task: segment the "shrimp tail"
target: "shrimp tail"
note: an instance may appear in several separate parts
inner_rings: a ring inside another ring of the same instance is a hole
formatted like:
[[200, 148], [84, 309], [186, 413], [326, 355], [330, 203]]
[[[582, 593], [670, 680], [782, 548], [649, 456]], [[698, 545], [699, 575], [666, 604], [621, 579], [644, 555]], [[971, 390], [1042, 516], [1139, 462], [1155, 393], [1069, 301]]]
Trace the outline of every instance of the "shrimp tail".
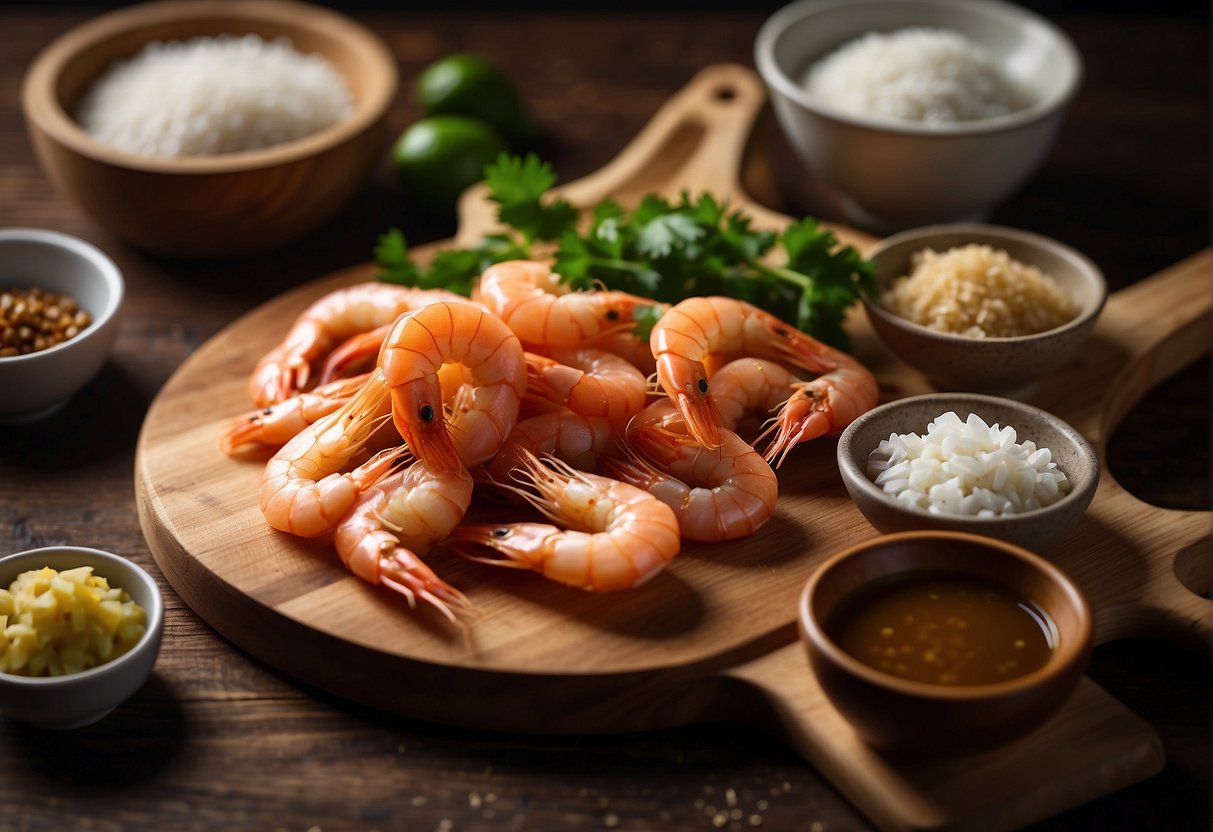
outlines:
[[347, 339], [330, 352], [323, 364], [319, 376], [318, 385], [325, 385], [348, 375], [351, 367], [357, 363], [377, 356], [392, 325], [388, 324], [377, 328], [369, 332], [357, 334]]
[[258, 459], [269, 455], [275, 450], [273, 446], [265, 444], [261, 439], [265, 420], [274, 413], [271, 407], [260, 410], [252, 411], [233, 419], [224, 433], [220, 436], [220, 447], [224, 454], [230, 457], [245, 459]]
[[780, 412], [754, 441], [756, 445], [771, 434], [775, 434], [763, 454], [765, 461], [777, 468], [781, 466], [795, 445], [829, 434], [832, 426], [823, 398], [812, 391], [805, 390], [794, 395]]
[[411, 550], [401, 545], [392, 534], [382, 530], [362, 535], [347, 549], [343, 547], [345, 530], [339, 529], [337, 536], [339, 550], [352, 574], [369, 583], [383, 586], [403, 596], [411, 608], [416, 608], [418, 600], [437, 610], [452, 622], [456, 621], [456, 610], [470, 609], [471, 604], [465, 595], [444, 581]]
[[311, 378], [311, 367], [307, 361], [297, 356], [283, 356], [280, 360], [267, 362], [258, 368], [250, 380], [250, 393], [254, 402], [264, 404], [273, 404], [286, 400], [298, 392], [306, 388]]
[[404, 596], [411, 608], [415, 608], [417, 600], [421, 600], [437, 610], [453, 623], [458, 620], [452, 607], [461, 610], [470, 609], [471, 603], [464, 594], [441, 579], [412, 552], [402, 547], [396, 547], [392, 554], [381, 558], [378, 569], [380, 584]]

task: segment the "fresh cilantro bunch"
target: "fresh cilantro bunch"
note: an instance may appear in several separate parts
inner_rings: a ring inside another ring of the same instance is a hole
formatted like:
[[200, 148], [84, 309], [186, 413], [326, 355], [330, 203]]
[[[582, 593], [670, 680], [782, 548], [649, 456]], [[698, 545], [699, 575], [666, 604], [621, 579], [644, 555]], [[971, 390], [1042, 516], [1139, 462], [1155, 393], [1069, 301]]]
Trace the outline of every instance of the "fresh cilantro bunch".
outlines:
[[[380, 279], [427, 288], [442, 288], [469, 295], [474, 279], [493, 262], [531, 257], [536, 243], [557, 243], [554, 268], [563, 282], [578, 290], [600, 285], [674, 304], [690, 296], [725, 295], [751, 302], [823, 341], [843, 348], [849, 344], [842, 323], [849, 306], [858, 298], [861, 285], [872, 285], [872, 265], [850, 246], [839, 248], [836, 236], [809, 217], [793, 223], [780, 233], [752, 229], [750, 218], [707, 193], [696, 197], [684, 192], [676, 202], [651, 193], [630, 213], [613, 200], [604, 200], [592, 209], [588, 230], [579, 230], [579, 212], [569, 203], [548, 194], [557, 181], [550, 167], [531, 154], [523, 158], [504, 154], [486, 168], [486, 183], [506, 231], [485, 236], [475, 248], [439, 252], [424, 270], [411, 261], [402, 233], [394, 229], [381, 238], [375, 254], [383, 270]], [[782, 250], [781, 265], [774, 265], [768, 255], [775, 249]], [[640, 328], [651, 327], [653, 315]]]

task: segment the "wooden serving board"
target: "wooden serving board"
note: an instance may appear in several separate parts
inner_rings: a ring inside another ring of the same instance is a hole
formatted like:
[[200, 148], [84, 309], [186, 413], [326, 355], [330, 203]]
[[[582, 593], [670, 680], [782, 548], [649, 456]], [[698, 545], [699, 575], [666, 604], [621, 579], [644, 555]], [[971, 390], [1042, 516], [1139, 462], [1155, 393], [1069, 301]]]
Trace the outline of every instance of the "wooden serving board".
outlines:
[[[259, 514], [256, 495], [263, 465], [226, 459], [218, 447], [227, 420], [249, 408], [244, 383], [254, 364], [309, 302], [334, 288], [373, 277], [369, 264], [309, 283], [248, 313], [198, 350], [165, 385], [148, 412], [137, 448], [136, 487], [142, 529], [165, 576], [188, 604], [220, 633], [267, 663], [311, 685], [364, 704], [424, 719], [492, 729], [570, 733], [622, 732], [718, 719], [747, 721], [780, 733], [878, 825], [887, 828], [1013, 828], [1046, 817], [1156, 773], [1164, 760], [1152, 729], [1087, 679], [1053, 721], [1011, 745], [978, 755], [915, 763], [891, 761], [864, 746], [821, 694], [796, 638], [796, 603], [812, 568], [840, 548], [877, 534], [851, 503], [837, 473], [833, 439], [798, 448], [780, 472], [781, 490], [777, 515], [753, 537], [721, 545], [689, 545], [666, 571], [635, 591], [600, 595], [571, 590], [533, 575], [464, 562], [439, 549], [428, 560], [445, 579], [466, 592], [480, 613], [466, 635], [429, 610], [409, 610], [398, 596], [360, 582], [346, 572], [327, 541], [305, 541], [271, 530]], [[1098, 639], [1150, 633], [1202, 644], [1212, 619], [1209, 601], [1198, 596], [1200, 552], [1211, 531], [1208, 513], [1165, 511], [1139, 502], [1106, 474], [1088, 514], [1076, 530], [1045, 554], [1077, 577], [1097, 612]], [[711, 190], [754, 215], [758, 227], [778, 228], [790, 221], [748, 198], [764, 181], [745, 149], [766, 98], [752, 71], [733, 65], [709, 67], [668, 103], [609, 166], [560, 190], [580, 207], [610, 195], [629, 205], [645, 194]], [[1208, 349], [1209, 259], [1206, 253], [1112, 297], [1089, 346], [1070, 368], [1040, 384], [1028, 398], [1073, 423], [1101, 449], [1118, 420], [1145, 389]], [[859, 357], [877, 374], [885, 400], [930, 390], [921, 376], [884, 351], [860, 314], [848, 321]], [[463, 199], [458, 243], [471, 242], [494, 224], [492, 208], [475, 190]], [[873, 239], [840, 227], [840, 238], [865, 249]]]

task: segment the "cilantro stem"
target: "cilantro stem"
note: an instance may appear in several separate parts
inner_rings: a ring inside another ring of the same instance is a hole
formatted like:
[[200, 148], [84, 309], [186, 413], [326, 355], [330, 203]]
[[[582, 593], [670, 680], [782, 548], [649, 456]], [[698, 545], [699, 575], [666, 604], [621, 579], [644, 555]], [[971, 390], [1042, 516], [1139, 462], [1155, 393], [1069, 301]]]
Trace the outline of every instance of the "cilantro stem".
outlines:
[[589, 266], [638, 274], [645, 273], [652, 270], [644, 264], [636, 261], [632, 261], [616, 258], [611, 258], [590, 257], [585, 261]]
[[813, 278], [784, 266], [771, 266], [755, 260], [748, 260], [747, 264], [756, 271], [767, 276], [793, 284], [805, 291], [809, 291], [813, 285]]

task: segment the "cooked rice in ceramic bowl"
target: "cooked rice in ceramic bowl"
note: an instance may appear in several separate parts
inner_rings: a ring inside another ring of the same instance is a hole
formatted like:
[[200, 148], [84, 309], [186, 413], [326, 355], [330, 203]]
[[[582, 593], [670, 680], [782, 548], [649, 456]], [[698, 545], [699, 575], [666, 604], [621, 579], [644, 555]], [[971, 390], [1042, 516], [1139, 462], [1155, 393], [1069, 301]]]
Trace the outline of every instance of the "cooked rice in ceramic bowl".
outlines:
[[1043, 17], [1002, 0], [799, 0], [772, 14], [756, 36], [755, 63], [769, 90], [776, 116], [791, 146], [850, 223], [882, 234], [929, 223], [982, 220], [998, 204], [1020, 188], [1041, 163], [1080, 84], [1082, 58], [1067, 35]]

